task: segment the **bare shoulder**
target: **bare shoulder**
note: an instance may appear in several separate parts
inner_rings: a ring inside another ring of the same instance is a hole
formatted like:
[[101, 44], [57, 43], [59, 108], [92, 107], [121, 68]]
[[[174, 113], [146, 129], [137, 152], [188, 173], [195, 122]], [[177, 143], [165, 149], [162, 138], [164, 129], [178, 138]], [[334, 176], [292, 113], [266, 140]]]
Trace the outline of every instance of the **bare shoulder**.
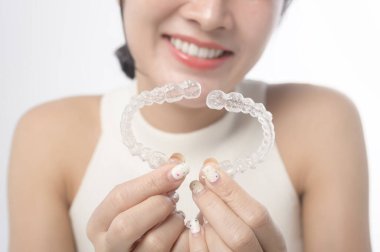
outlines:
[[[54, 140], [70, 139], [72, 137], [76, 137], [78, 132], [84, 133], [85, 129], [89, 132], [93, 131], [98, 131], [100, 96], [79, 96], [77, 97], [69, 97], [47, 102], [29, 109], [20, 119], [16, 130], [16, 134], [29, 133], [33, 133], [31, 137], [35, 134], [40, 134], [41, 140], [51, 140], [42, 144], [54, 144]], [[68, 142], [69, 141], [59, 142], [59, 146]], [[31, 138], [22, 138], [26, 141], [30, 140]]]
[[[9, 197], [11, 237], [10, 246], [19, 250], [29, 250], [25, 248], [35, 248], [44, 251], [44, 244], [51, 244], [46, 240], [54, 241], [57, 246], [55, 251], [71, 251], [74, 243], [71, 237], [70, 223], [68, 219], [68, 210], [72, 199], [79, 184], [97, 141], [100, 131], [99, 114], [100, 96], [78, 96], [47, 102], [30, 109], [20, 118], [14, 133], [9, 164]], [[55, 225], [61, 225], [55, 229], [63, 232], [51, 232]], [[21, 242], [19, 237], [25, 237], [25, 241]], [[25, 208], [29, 214], [25, 215]], [[36, 233], [36, 226], [40, 227]], [[12, 239], [17, 236], [17, 240]]]
[[296, 110], [294, 114], [300, 116], [305, 116], [304, 113], [298, 113], [301, 112], [309, 112], [312, 110], [315, 112], [327, 112], [326, 116], [330, 116], [337, 112], [342, 113], [342, 112], [357, 114], [357, 109], [351, 100], [344, 94], [334, 89], [310, 84], [289, 84], [286, 83], [282, 84], [274, 84], [268, 86], [268, 102], [270, 102], [270, 106], [278, 107], [279, 104], [285, 109], [292, 108], [292, 111]]
[[365, 150], [360, 116], [356, 107], [352, 101], [345, 95], [333, 89], [309, 84], [275, 84], [268, 87], [267, 101], [269, 109], [273, 112], [277, 135], [277, 141], [280, 151], [298, 191], [303, 192], [307, 182], [306, 178], [315, 173], [321, 173], [324, 169], [320, 167], [331, 168], [332, 165], [335, 170], [342, 169], [340, 165], [336, 165], [341, 161], [356, 157], [361, 160], [356, 161], [365, 164]]
[[[100, 101], [101, 96], [76, 96], [74, 97], [68, 97], [47, 102], [44, 103], [31, 108], [21, 117], [19, 125], [29, 125], [37, 124], [43, 120], [43, 122], [55, 123], [63, 119], [70, 123], [72, 122], [75, 123], [78, 118], [88, 119], [97, 117]], [[60, 126], [58, 125], [50, 125], [53, 126]], [[56, 127], [50, 127], [51, 129]], [[42, 124], [39, 126], [43, 126]]]
[[[99, 117], [100, 103], [100, 96], [76, 96], [47, 102], [32, 108], [25, 113], [19, 121], [14, 135], [13, 154], [16, 160], [12, 161], [17, 162], [17, 156], [25, 157], [32, 156], [42, 159], [38, 161], [50, 164], [47, 168], [49, 173], [51, 172], [58, 176], [59, 172], [72, 172], [72, 169], [76, 169], [85, 168], [86, 157], [88, 159], [100, 133], [100, 121]], [[60, 174], [66, 178], [68, 174]], [[43, 169], [40, 165], [38, 169]], [[30, 147], [27, 152], [27, 146]]]
[[301, 199], [304, 246], [305, 251], [371, 251], [369, 231], [368, 202], [368, 172], [365, 145], [359, 113], [351, 100], [341, 93], [329, 88], [300, 84], [281, 84], [269, 86], [267, 105], [273, 113], [274, 123], [276, 127], [278, 147], [292, 181]]

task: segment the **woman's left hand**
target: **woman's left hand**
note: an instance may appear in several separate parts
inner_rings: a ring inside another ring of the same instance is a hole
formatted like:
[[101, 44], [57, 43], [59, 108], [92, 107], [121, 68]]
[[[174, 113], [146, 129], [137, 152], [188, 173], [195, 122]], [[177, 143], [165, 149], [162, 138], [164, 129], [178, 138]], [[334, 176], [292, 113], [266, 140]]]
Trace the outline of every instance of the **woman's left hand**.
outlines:
[[224, 171], [220, 169], [217, 161], [213, 159], [207, 159], [205, 163], [200, 175], [202, 183], [198, 181], [194, 181], [189, 185], [193, 193], [193, 198], [207, 222], [201, 226], [199, 221], [192, 221], [191, 233], [189, 231], [189, 243], [190, 251], [245, 251], [254, 252], [258, 251], [275, 252], [282, 252], [286, 251], [286, 247], [284, 239], [282, 235], [276, 227], [266, 208], [254, 199], [243, 189], [228, 175]]

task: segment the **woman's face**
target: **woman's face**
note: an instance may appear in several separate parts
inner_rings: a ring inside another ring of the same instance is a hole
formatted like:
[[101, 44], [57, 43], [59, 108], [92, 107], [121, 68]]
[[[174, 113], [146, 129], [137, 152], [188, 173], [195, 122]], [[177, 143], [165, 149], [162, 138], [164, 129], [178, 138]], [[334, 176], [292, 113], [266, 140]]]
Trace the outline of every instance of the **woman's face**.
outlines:
[[219, 89], [229, 92], [239, 83], [258, 60], [262, 53], [273, 30], [280, 18], [284, 0], [145, 0], [124, 0], [124, 22], [128, 45], [135, 60], [137, 82], [145, 89], [152, 89], [156, 86], [171, 82], [179, 82], [187, 79], [198, 80], [202, 85], [202, 92], [201, 101], [212, 89]]

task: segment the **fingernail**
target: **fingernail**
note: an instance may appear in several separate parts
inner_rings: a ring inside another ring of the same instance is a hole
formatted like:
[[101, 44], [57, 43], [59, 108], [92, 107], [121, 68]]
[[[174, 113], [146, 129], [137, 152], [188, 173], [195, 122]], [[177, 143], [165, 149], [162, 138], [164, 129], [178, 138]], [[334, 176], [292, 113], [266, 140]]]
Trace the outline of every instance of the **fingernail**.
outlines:
[[173, 153], [170, 158], [169, 157], [168, 163], [178, 163], [185, 162], [184, 156], [180, 153]]
[[189, 168], [187, 164], [185, 163], [181, 163], [172, 168], [171, 172], [171, 176], [176, 180], [179, 180], [185, 177], [189, 172]]
[[175, 191], [172, 192], [168, 194], [168, 195], [173, 202], [176, 203], [179, 201], [179, 194]]
[[186, 217], [184, 212], [179, 210], [180, 211], [176, 211], [174, 212], [178, 215], [180, 215], [184, 220]]
[[206, 158], [208, 159], [204, 160], [203, 164], [204, 166], [210, 163], [218, 164], [218, 161], [214, 158], [210, 157], [212, 158]]
[[195, 180], [196, 181], [192, 181], [190, 184], [190, 186], [189, 186], [192, 192], [192, 193], [197, 194], [203, 191], [204, 190], [204, 186], [199, 181]]
[[190, 230], [192, 234], [196, 234], [200, 232], [200, 224], [198, 220], [199, 219], [194, 219], [190, 220], [189, 224]]
[[177, 210], [176, 209], [176, 204], [170, 197], [166, 196], [166, 199], [171, 203], [173, 207], [173, 211]]
[[208, 181], [212, 183], [216, 182], [220, 177], [220, 176], [218, 172], [214, 166], [210, 164], [206, 164], [202, 169], [202, 171]]

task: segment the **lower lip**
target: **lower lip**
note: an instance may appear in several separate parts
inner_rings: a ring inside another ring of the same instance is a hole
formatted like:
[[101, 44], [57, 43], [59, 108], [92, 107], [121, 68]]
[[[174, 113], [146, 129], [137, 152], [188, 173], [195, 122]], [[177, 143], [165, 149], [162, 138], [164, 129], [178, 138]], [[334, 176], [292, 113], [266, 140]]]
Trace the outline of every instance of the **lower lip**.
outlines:
[[230, 55], [225, 55], [221, 57], [213, 59], [204, 59], [191, 56], [180, 51], [176, 48], [174, 46], [169, 40], [170, 39], [166, 39], [167, 42], [171, 51], [178, 60], [188, 66], [192, 68], [203, 70], [209, 70], [218, 68], [220, 66], [232, 56]]

